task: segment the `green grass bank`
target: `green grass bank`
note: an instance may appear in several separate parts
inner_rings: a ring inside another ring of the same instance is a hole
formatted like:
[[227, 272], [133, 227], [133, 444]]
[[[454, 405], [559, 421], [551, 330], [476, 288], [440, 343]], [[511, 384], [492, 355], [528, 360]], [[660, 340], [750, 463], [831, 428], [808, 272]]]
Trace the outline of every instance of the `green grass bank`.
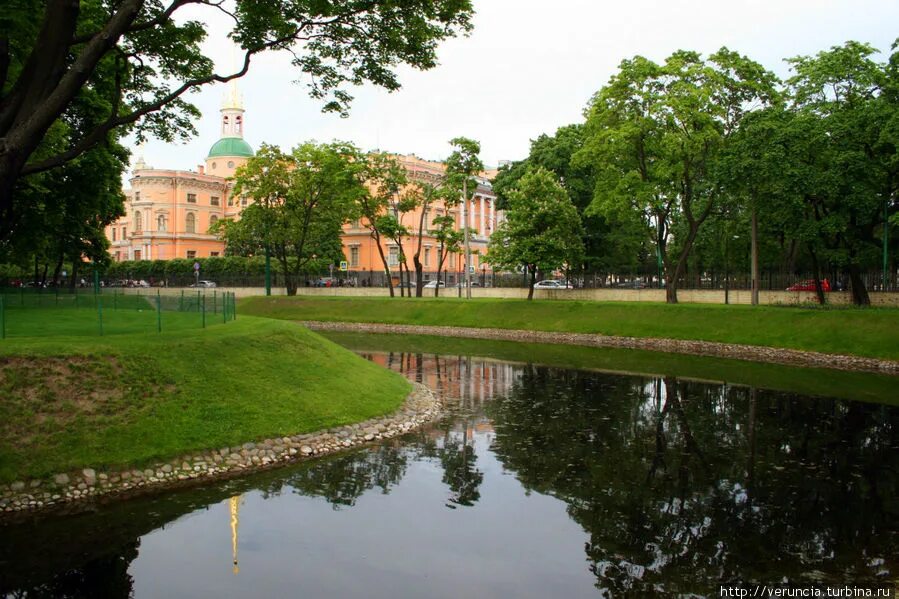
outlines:
[[254, 440], [297, 434], [348, 424], [389, 413], [400, 406], [412, 387], [404, 378], [368, 362], [324, 338], [289, 323], [243, 316], [236, 321], [210, 328], [127, 335], [7, 338], [0, 345], [0, 482], [45, 476], [82, 467], [104, 468], [130, 466]]
[[251, 297], [239, 301], [239, 313], [288, 320], [301, 320], [471, 327], [603, 334], [607, 335], [695, 340], [742, 344], [899, 360], [899, 309], [822, 309], [802, 307], [742, 306], [688, 304], [673, 305], [642, 303], [563, 301], [532, 301], [505, 299], [460, 300], [455, 298], [318, 298], [282, 297]]
[[896, 377], [887, 375], [768, 364], [712, 357], [701, 357], [654, 351], [587, 347], [556, 344], [543, 344], [490, 340], [452, 338], [421, 335], [386, 335], [328, 331], [319, 333], [341, 345], [355, 351], [387, 352], [449, 356], [467, 356], [567, 368], [619, 373], [658, 376], [716, 382], [788, 392], [807, 396], [824, 397], [893, 405], [899, 405], [899, 395], [896, 391]]

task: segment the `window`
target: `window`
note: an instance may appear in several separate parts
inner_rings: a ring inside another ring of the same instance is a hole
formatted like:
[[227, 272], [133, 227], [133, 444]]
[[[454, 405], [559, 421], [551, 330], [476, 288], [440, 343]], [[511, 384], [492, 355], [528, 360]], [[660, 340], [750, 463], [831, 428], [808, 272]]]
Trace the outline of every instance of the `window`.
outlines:
[[117, 237], [117, 229], [114, 227], [113, 226], [111, 231], [112, 235], [112, 241], [115, 242]]
[[350, 246], [350, 266], [354, 267], [358, 267], [359, 263], [359, 246]]
[[389, 248], [388, 263], [389, 266], [397, 266], [399, 263], [399, 248], [396, 246], [392, 246]]
[[117, 251], [116, 253], [115, 251], [115, 260], [116, 262], [121, 261], [121, 252]]
[[431, 249], [429, 248], [425, 248], [424, 253], [424, 266], [430, 266], [430, 259]]
[[194, 213], [187, 213], [185, 220], [185, 231], [188, 233], [196, 233], [196, 217]]
[[188, 193], [187, 196], [187, 202], [190, 203], [196, 203], [197, 199], [197, 197], [195, 193]]
[[210, 253], [210, 257], [218, 257], [220, 256], [220, 252], [216, 251], [211, 251]]
[[234, 200], [233, 196], [230, 196], [230, 194], [227, 200], [227, 204], [230, 208], [230, 206], [234, 206]]
[[195, 259], [196, 257], [196, 251], [194, 250], [187, 250], [186, 255], [187, 259]]
[[140, 193], [139, 191], [135, 191], [134, 196], [134, 200], [135, 202], [139, 202], [140, 200]]
[[142, 255], [141, 250], [134, 250], [133, 255], [133, 260], [138, 261], [142, 260]]
[[167, 232], [167, 218], [165, 214], [161, 214], [157, 216], [157, 232]]
[[210, 218], [209, 222], [209, 226], [211, 229], [213, 225], [218, 221], [218, 217], [215, 215], [211, 215]]
[[123, 226], [121, 230], [122, 231], [121, 235], [121, 239], [124, 240], [127, 238], [127, 227]]
[[227, 165], [229, 169], [230, 168], [234, 168], [235, 164], [233, 161], [228, 161]]
[[215, 170], [217, 166], [217, 163], [215, 162], [214, 161], [211, 165], [212, 170]]
[[220, 200], [218, 196], [211, 196], [210, 199], [210, 205], [213, 206], [219, 206], [220, 204]]
[[244, 196], [241, 196], [241, 205], [242, 207], [246, 207], [248, 202], [248, 198], [246, 195], [242, 195]]
[[139, 211], [134, 214], [134, 229], [135, 233], [142, 233], [142, 215]]

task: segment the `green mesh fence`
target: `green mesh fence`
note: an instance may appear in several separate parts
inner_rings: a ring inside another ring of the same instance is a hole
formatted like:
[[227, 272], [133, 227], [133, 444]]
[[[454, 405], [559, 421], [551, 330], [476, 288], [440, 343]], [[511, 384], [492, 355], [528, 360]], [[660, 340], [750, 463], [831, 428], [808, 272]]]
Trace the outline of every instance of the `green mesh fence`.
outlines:
[[0, 288], [0, 339], [33, 337], [160, 333], [164, 331], [187, 331], [222, 325], [236, 318], [236, 299], [233, 293], [213, 289], [193, 290], [111, 289], [66, 289]]

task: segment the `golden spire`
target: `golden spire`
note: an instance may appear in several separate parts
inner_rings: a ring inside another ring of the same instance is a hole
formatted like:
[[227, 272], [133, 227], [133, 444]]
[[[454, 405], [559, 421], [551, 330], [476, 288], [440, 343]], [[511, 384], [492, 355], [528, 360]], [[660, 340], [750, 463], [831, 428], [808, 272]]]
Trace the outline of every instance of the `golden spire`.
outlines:
[[[223, 99], [222, 110], [230, 109], [239, 110], [244, 110], [243, 99], [238, 87], [238, 78], [228, 81], [228, 89]], [[231, 43], [230, 73], [234, 73], [238, 71], [237, 60], [236, 56], [237, 50], [236, 44]]]
[[241, 495], [237, 495], [229, 498], [230, 506], [230, 521], [232, 541], [233, 574], [239, 574], [238, 557], [238, 537], [239, 515], [239, 510], [241, 498]]

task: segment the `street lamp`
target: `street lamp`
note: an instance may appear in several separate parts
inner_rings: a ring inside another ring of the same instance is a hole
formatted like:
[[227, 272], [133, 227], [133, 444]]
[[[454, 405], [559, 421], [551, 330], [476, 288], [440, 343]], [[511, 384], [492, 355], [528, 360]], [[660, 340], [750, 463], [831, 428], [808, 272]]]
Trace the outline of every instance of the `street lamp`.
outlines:
[[725, 279], [724, 283], [725, 295], [725, 305], [729, 304], [729, 239], [735, 239], [733, 240], [739, 239], [739, 235], [725, 235]]

